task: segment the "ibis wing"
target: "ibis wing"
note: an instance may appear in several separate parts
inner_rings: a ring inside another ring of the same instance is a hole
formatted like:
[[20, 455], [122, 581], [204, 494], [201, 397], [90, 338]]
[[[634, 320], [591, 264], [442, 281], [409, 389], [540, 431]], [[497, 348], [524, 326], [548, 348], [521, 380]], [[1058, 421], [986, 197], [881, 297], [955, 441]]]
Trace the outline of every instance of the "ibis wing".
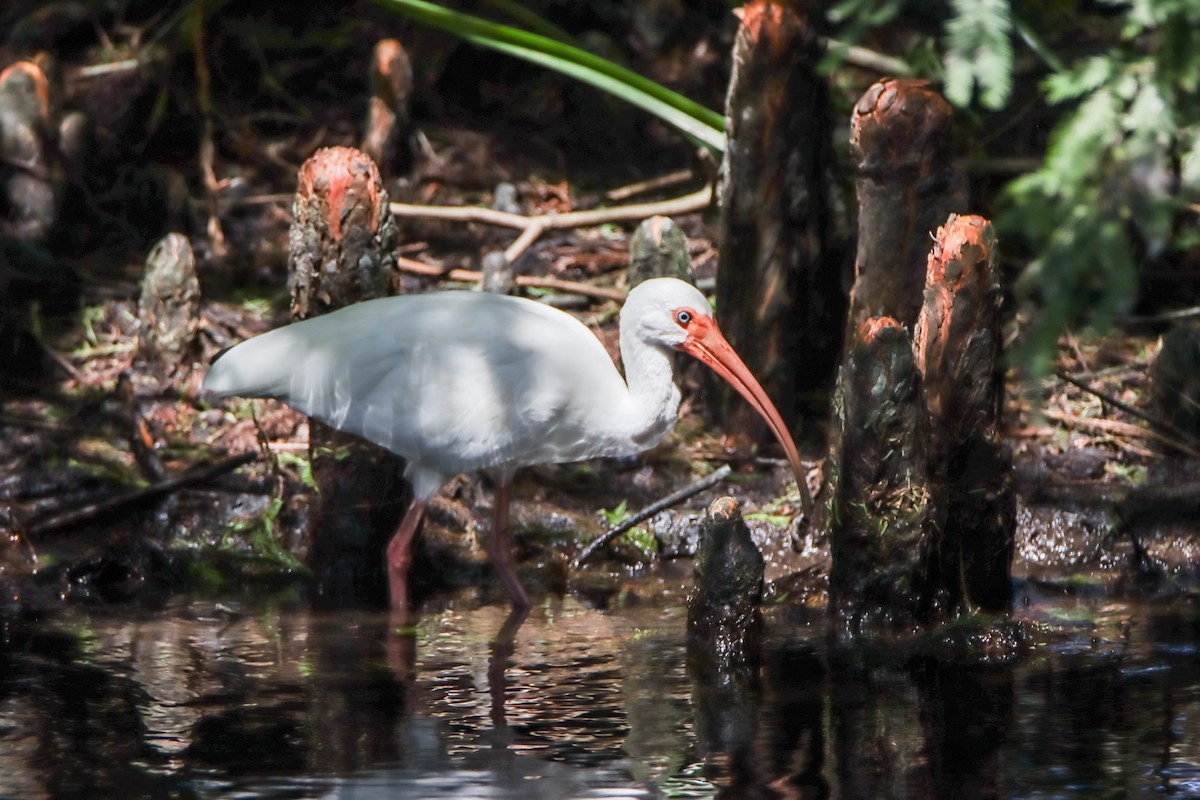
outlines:
[[361, 436], [441, 474], [531, 463], [574, 460], [604, 453], [590, 451], [589, 428], [622, 401], [625, 385], [600, 342], [575, 318], [536, 303], [493, 295], [458, 292], [371, 301], [284, 327], [238, 345], [216, 361], [205, 387], [222, 394], [275, 397], [336, 427]]

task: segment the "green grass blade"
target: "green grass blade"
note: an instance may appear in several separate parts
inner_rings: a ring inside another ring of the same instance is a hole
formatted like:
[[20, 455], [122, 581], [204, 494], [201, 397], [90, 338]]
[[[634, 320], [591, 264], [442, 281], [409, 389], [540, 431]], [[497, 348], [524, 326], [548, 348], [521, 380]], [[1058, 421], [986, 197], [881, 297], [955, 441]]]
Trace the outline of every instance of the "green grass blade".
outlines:
[[587, 83], [648, 111], [716, 152], [724, 152], [723, 116], [628, 69], [568, 44], [452, 10], [421, 0], [376, 0], [382, 5], [393, 8], [421, 23], [453, 34], [473, 43], [544, 66]]
[[570, 34], [542, 17], [516, 0], [479, 0], [484, 4], [507, 16], [531, 32], [538, 34], [559, 42], [577, 46], [577, 42]]

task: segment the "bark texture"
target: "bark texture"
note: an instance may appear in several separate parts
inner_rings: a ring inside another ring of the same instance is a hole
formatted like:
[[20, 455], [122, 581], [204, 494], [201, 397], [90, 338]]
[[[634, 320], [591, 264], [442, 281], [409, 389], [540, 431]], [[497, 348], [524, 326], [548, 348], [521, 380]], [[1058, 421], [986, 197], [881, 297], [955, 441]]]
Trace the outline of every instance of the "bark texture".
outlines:
[[139, 330], [139, 356], [156, 366], [156, 372], [163, 375], [173, 375], [193, 353], [200, 312], [200, 289], [193, 250], [187, 236], [173, 232], [160, 240], [148, 255], [138, 304]]
[[361, 152], [352, 148], [332, 147], [320, 150], [301, 166], [293, 209], [294, 221], [289, 233], [290, 258], [289, 279], [293, 318], [299, 320], [370, 298], [385, 296], [396, 272], [395, 248], [398, 238], [397, 226], [388, 209], [388, 197], [378, 170], [372, 161]]
[[[834, 253], [829, 239], [832, 228], [827, 171], [835, 159], [829, 132], [832, 128], [828, 85], [816, 67], [823, 49], [800, 4], [783, 0], [753, 0], [740, 9], [740, 24], [733, 55], [733, 72], [727, 100], [727, 149], [720, 182], [720, 248], [717, 287], [717, 315], [721, 328], [772, 397], [789, 427], [796, 430], [806, 392], [829, 387], [839, 351], [845, 300], [839, 277], [840, 256]], [[724, 417], [765, 439], [766, 428], [731, 392], [722, 392]]]
[[[290, 235], [290, 287], [294, 319], [302, 319], [357, 302], [386, 295], [393, 277], [396, 226], [387, 209], [388, 198], [375, 165], [361, 152], [348, 148], [327, 148], [319, 151], [301, 167]], [[382, 603], [386, 596], [383, 566], [383, 552], [412, 495], [402, 476], [404, 461], [396, 455], [314, 420], [310, 420], [310, 459], [320, 508], [313, 517], [308, 562], [317, 577], [318, 598], [324, 605], [335, 606]]]
[[737, 500], [723, 496], [712, 502], [702, 524], [694, 566], [695, 586], [688, 603], [687, 669], [691, 679], [698, 752], [712, 771], [723, 772], [723, 767], [730, 766], [730, 773], [723, 777], [734, 785], [749, 777], [745, 767], [757, 736], [760, 711], [759, 669], [762, 621], [760, 607], [763, 589], [764, 560], [743, 520]]
[[55, 224], [64, 184], [53, 155], [55, 149], [51, 86], [43, 70], [33, 61], [19, 61], [0, 71], [0, 189], [6, 214], [2, 227], [3, 234], [18, 239], [44, 241]]
[[866, 624], [911, 625], [918, 617], [918, 596], [924, 588], [924, 566], [921, 547], [928, 504], [924, 456], [920, 441], [920, 383], [909, 334], [896, 320], [878, 316], [859, 325], [846, 349], [846, 358], [835, 397], [835, 439], [825, 470], [830, 489], [828, 510], [831, 539], [830, 608], [837, 623], [851, 633]]
[[47, 359], [31, 328], [30, 305], [37, 302], [43, 314], [61, 313], [74, 307], [78, 292], [78, 279], [67, 263], [53, 256], [60, 209], [71, 177], [76, 174], [87, 142], [87, 117], [75, 111], [60, 118], [56, 112], [62, 101], [57, 88], [36, 61], [17, 61], [0, 70], [0, 386], [36, 376]]
[[871, 317], [887, 316], [912, 329], [921, 306], [930, 236], [949, 215], [965, 209], [967, 202], [967, 180], [955, 157], [952, 140], [953, 110], [947, 101], [922, 81], [886, 79], [874, 84], [859, 101], [852, 116], [850, 146], [855, 165], [859, 216], [858, 245], [848, 327], [850, 331]]
[[689, 600], [688, 628], [690, 640], [712, 643], [718, 637], [727, 643], [708, 648], [720, 658], [748, 661], [755, 651], [761, 626], [760, 607], [763, 589], [764, 560], [742, 518], [740, 507], [732, 497], [720, 497], [711, 504], [702, 525], [693, 566], [695, 585]]
[[663, 277], [672, 277], [695, 284], [685, 234], [669, 217], [655, 216], [641, 222], [630, 240], [629, 289], [650, 278]]
[[1152, 399], [1154, 408], [1162, 420], [1172, 426], [1179, 437], [1192, 444], [1200, 441], [1200, 330], [1190, 325], [1180, 325], [1173, 328], [1163, 336], [1159, 353], [1155, 361], [1152, 373]]
[[847, 349], [836, 398], [835, 432], [826, 472], [831, 488], [827, 511], [831, 542], [830, 608], [838, 634], [848, 638], [868, 626], [904, 629], [946, 620], [960, 611], [1007, 611], [1011, 600], [1011, 568], [1015, 515], [1011, 454], [1002, 431], [1003, 381], [999, 365], [1001, 332], [1000, 295], [995, 266], [995, 239], [990, 225], [980, 217], [950, 215], [927, 259], [927, 287], [913, 338], [894, 318], [873, 318], [858, 326]]
[[1015, 499], [1010, 448], [1003, 434], [1002, 406], [1004, 391], [1001, 365], [1001, 291], [996, 263], [996, 240], [991, 224], [979, 216], [951, 216], [939, 230], [929, 258], [924, 302], [914, 335], [916, 362], [922, 377], [931, 501], [931, 589], [924, 594], [931, 613], [961, 608], [1006, 611], [1011, 604], [1011, 565], [1015, 524]]
[[389, 177], [409, 171], [413, 161], [410, 143], [410, 106], [413, 83], [413, 74], [408, 54], [397, 39], [383, 39], [376, 44], [372, 56], [370, 79], [370, 97], [362, 147], [362, 151], [375, 162], [382, 176]]

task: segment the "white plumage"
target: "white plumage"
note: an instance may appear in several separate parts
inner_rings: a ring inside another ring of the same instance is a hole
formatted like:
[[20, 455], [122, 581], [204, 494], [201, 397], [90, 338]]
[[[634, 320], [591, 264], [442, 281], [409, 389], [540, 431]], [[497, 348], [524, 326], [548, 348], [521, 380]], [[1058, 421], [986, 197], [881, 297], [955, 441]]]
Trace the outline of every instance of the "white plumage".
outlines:
[[[675, 424], [681, 395], [673, 381], [671, 351], [681, 349], [709, 363], [755, 404], [774, 429], [799, 475], [794, 445], [764, 393], [717, 331], [709, 304], [698, 290], [682, 281], [666, 278], [645, 281], [630, 292], [621, 316], [620, 345], [626, 373], [624, 379], [597, 338], [575, 317], [534, 301], [488, 293], [444, 292], [372, 300], [274, 330], [235, 346], [216, 360], [203, 384], [212, 394], [276, 398], [311, 416], [405, 456], [416, 499], [388, 551], [393, 606], [404, 608], [406, 581], [408, 544], [429, 498], [455, 474], [488, 469], [504, 490], [519, 466], [634, 454], [657, 444]], [[505, 574], [506, 563], [495, 564], [518, 605], [527, 602], [515, 575]], [[507, 562], [498, 542], [492, 554], [495, 561]], [[499, 524], [506, 519], [507, 508], [497, 510]], [[499, 542], [505, 531], [493, 530], [493, 540]]]

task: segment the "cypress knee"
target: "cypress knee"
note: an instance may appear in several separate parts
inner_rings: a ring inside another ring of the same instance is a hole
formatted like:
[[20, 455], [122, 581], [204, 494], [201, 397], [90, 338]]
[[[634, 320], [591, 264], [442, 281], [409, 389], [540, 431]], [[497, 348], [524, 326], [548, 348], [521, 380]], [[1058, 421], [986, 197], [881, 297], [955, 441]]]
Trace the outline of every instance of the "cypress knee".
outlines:
[[951, 216], [939, 230], [929, 259], [925, 297], [914, 336], [916, 360], [922, 379], [931, 497], [930, 535], [932, 586], [924, 598], [931, 612], [959, 609], [1008, 610], [1011, 600], [1011, 565], [1015, 525], [1015, 500], [1010, 449], [1002, 429], [1003, 375], [1001, 364], [1001, 296], [996, 264], [996, 240], [991, 224], [979, 216]]
[[[396, 226], [388, 210], [388, 199], [375, 164], [359, 150], [338, 147], [320, 150], [301, 167], [290, 235], [289, 285], [294, 319], [302, 319], [360, 301], [387, 295], [395, 267]], [[319, 601], [332, 606], [382, 603], [386, 597], [383, 564], [384, 548], [408, 504], [411, 492], [402, 478], [403, 460], [387, 451], [310, 418], [310, 458], [319, 503], [311, 523], [308, 561], [317, 578]]]
[[923, 454], [919, 440], [919, 381], [909, 333], [894, 319], [883, 317], [869, 319], [856, 329], [848, 345], [835, 400], [834, 441], [825, 471], [831, 494], [827, 507], [831, 546], [830, 605], [836, 629], [854, 634], [868, 621], [908, 628], [918, 618], [918, 595], [924, 584], [924, 562], [921, 544], [928, 501]]
[[931, 236], [950, 214], [963, 210], [967, 200], [967, 178], [955, 159], [951, 137], [953, 114], [950, 104], [922, 81], [886, 79], [875, 84], [861, 97], [852, 115], [850, 146], [855, 165], [859, 214], [858, 245], [848, 327], [851, 331], [870, 317], [887, 316], [911, 329], [920, 310]]
[[[733, 54], [733, 72], [727, 100], [727, 149], [720, 182], [720, 247], [717, 283], [717, 315], [721, 327], [777, 405], [785, 422], [795, 431], [807, 392], [829, 388], [838, 356], [845, 299], [839, 275], [840, 259], [831, 245], [832, 216], [830, 208], [828, 170], [835, 160], [830, 134], [832, 127], [828, 84], [817, 66], [823, 52], [816, 33], [797, 3], [780, 0], [751, 0], [739, 11], [741, 22]], [[729, 392], [722, 394], [725, 418], [732, 418], [739, 429], [765, 433], [765, 428]]]

